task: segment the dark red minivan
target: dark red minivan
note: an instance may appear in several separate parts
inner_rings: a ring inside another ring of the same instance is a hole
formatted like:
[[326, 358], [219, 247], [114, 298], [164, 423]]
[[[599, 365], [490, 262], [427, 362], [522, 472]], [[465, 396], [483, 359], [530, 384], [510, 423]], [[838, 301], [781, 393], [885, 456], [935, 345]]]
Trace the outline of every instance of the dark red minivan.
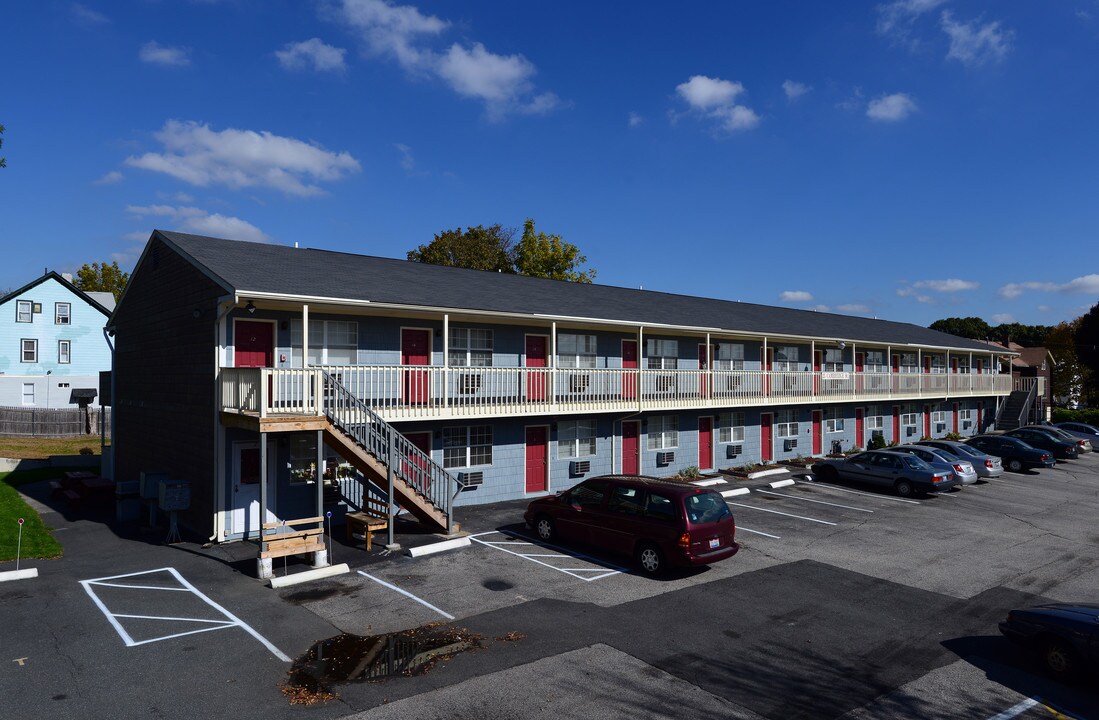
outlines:
[[735, 539], [735, 520], [723, 498], [716, 491], [684, 483], [648, 477], [607, 475], [589, 479], [561, 493], [531, 501], [524, 516], [526, 522], [543, 541], [559, 540], [588, 545], [622, 555], [633, 555], [639, 569], [647, 574], [657, 574], [667, 566], [688, 566], [710, 564], [735, 555], [740, 548]]

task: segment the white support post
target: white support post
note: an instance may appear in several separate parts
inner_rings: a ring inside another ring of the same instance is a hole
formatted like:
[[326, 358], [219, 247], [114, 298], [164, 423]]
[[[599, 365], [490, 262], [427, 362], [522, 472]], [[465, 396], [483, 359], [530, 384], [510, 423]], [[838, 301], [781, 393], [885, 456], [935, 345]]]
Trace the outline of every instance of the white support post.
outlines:
[[[323, 392], [318, 385], [321, 380], [319, 374], [314, 375], [309, 383], [309, 374], [306, 370], [309, 366], [309, 308], [307, 304], [303, 304], [302, 309], [302, 363], [303, 373], [302, 386], [304, 411], [312, 411], [315, 415], [320, 415], [320, 407], [319, 396]], [[309, 392], [308, 398], [304, 395]], [[291, 359], [293, 350], [291, 347]]]
[[639, 413], [642, 412], [644, 404], [644, 390], [642, 386], [643, 378], [642, 370], [645, 366], [644, 337], [643, 326], [639, 326], [637, 337], [638, 350], [637, 375], [637, 393], [636, 391], [638, 405], [637, 409]]
[[[316, 488], [317, 516], [323, 518], [324, 516], [323, 498], [324, 476], [324, 442], [322, 430], [316, 430], [316, 437], [317, 455]], [[329, 565], [327, 549], [319, 551], [314, 551], [312, 567], [321, 568]], [[323, 529], [325, 525], [322, 519], [322, 540], [324, 536]], [[334, 469], [334, 478], [336, 473]]]
[[551, 325], [551, 349], [550, 368], [551, 366], [550, 379], [551, 407], [556, 409], [557, 401], [558, 356], [557, 345], [557, 325], [554, 321]]
[[[262, 548], [264, 533], [262, 526], [266, 521], [267, 514], [268, 486], [267, 439], [265, 432], [260, 432], [259, 465], [260, 493], [258, 530], [259, 540]], [[261, 579], [270, 579], [273, 575], [271, 558], [257, 557], [257, 576]], [[246, 507], [245, 512], [249, 512]]]
[[[852, 393], [852, 399], [858, 399], [858, 389], [860, 385], [864, 387], [866, 382], [862, 379], [856, 366], [857, 343], [852, 342], [851, 347], [852, 351], [851, 360], [853, 382], [851, 383]], [[864, 364], [863, 373], [865, 370], [865, 362]]]
[[449, 373], [449, 313], [443, 315], [443, 351], [442, 356], [443, 378], [443, 404], [444, 408], [449, 407], [450, 392]]

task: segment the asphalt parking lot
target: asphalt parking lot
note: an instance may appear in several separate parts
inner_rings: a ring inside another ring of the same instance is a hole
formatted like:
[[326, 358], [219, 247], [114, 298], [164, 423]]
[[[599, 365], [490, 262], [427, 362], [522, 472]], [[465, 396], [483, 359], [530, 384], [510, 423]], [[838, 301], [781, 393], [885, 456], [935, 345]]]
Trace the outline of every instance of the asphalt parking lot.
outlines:
[[[0, 716], [9, 717], [221, 716], [250, 717], [346, 716], [515, 717], [667, 716], [673, 697], [704, 717], [998, 717], [1099, 717], [1099, 698], [1084, 688], [1059, 686], [1034, 673], [995, 628], [1009, 608], [1041, 600], [1098, 602], [1099, 458], [1089, 455], [1047, 470], [1005, 476], [946, 495], [906, 499], [855, 487], [802, 480], [778, 489], [754, 482], [750, 494], [729, 497], [743, 550], [731, 560], [653, 580], [633, 573], [626, 558], [538, 542], [520, 522], [525, 502], [467, 509], [461, 522], [472, 538], [468, 548], [418, 558], [377, 553], [339, 577], [273, 591], [234, 568], [181, 548], [117, 537], [95, 522], [59, 522], [66, 559], [38, 563], [42, 578], [0, 588], [5, 623], [0, 643], [13, 659], [0, 677]], [[338, 701], [306, 709], [289, 707], [277, 688], [289, 663], [314, 641], [343, 632], [368, 635], [402, 630], [433, 622], [454, 623], [484, 636], [486, 649], [457, 656], [423, 676], [340, 686]]]

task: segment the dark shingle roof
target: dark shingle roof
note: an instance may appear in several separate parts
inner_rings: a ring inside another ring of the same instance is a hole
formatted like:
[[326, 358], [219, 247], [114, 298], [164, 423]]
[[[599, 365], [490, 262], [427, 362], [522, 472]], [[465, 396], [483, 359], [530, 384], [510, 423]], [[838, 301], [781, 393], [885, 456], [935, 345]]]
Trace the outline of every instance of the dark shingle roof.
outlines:
[[281, 294], [292, 297], [317, 297], [440, 308], [628, 322], [638, 324], [715, 329], [886, 344], [909, 344], [989, 351], [988, 345], [911, 324], [858, 317], [600, 285], [569, 282], [424, 264], [395, 259], [229, 240], [165, 231], [154, 231], [233, 292]]

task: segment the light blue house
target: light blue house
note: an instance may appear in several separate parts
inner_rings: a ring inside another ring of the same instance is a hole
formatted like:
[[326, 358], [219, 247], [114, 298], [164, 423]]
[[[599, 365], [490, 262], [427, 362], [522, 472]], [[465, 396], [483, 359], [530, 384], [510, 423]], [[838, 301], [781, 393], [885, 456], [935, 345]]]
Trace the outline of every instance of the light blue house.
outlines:
[[84, 292], [72, 285], [71, 277], [52, 271], [0, 299], [0, 407], [77, 408], [73, 392], [93, 390], [98, 394], [91, 404], [98, 405], [99, 372], [111, 370], [111, 352], [103, 330], [115, 302], [112, 293]]

